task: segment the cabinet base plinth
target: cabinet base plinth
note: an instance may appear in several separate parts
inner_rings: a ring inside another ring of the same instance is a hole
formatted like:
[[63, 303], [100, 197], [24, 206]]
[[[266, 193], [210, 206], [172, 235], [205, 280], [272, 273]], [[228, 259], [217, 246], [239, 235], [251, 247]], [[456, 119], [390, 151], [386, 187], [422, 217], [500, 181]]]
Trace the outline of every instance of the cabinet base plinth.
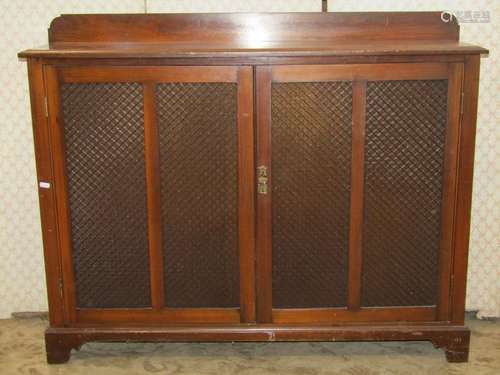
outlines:
[[259, 342], [282, 341], [431, 341], [435, 347], [444, 349], [448, 362], [468, 362], [470, 330], [463, 326], [435, 325], [382, 325], [332, 326], [249, 324], [247, 325], [213, 325], [209, 326], [193, 325], [176, 325], [157, 327], [102, 327], [48, 328], [45, 335], [48, 364], [63, 363], [69, 361], [71, 349], [77, 349], [86, 342]]

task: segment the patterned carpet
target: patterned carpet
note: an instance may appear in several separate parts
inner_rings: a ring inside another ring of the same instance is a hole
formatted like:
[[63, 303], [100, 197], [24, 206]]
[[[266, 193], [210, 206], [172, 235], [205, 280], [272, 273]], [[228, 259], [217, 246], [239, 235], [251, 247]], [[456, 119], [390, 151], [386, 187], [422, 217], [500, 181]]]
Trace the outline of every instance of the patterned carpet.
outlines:
[[203, 374], [220, 375], [229, 374], [248, 375], [252, 374], [323, 375], [345, 374], [350, 375], [403, 374], [451, 374], [500, 375], [500, 322], [469, 319], [467, 323], [472, 332], [470, 362], [463, 364], [447, 364], [443, 350], [437, 350], [429, 343], [409, 342], [363, 343], [268, 343], [208, 344], [87, 344], [78, 352], [73, 352], [70, 361], [63, 365], [46, 365], [42, 334], [48, 322], [41, 318], [0, 320], [0, 375], [21, 374], [35, 375], [46, 374], [96, 375], [131, 374], [159, 374], [166, 375]]

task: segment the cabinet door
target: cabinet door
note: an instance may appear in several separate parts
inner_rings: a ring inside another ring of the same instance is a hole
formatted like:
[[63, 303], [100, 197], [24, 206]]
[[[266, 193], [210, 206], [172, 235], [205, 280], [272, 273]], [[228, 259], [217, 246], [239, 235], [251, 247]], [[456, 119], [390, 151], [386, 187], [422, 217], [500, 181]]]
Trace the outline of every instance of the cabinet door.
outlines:
[[246, 322], [254, 320], [253, 213], [253, 172], [252, 69], [247, 67], [48, 67], [45, 71], [48, 93], [54, 163], [57, 177], [55, 182], [59, 220], [66, 321], [71, 323], [112, 322]]
[[405, 64], [385, 64], [260, 67], [257, 72], [257, 170], [259, 183], [257, 199], [257, 288], [259, 321], [279, 323], [309, 322], [417, 321], [448, 320], [453, 222], [461, 84], [463, 65], [458, 63], [409, 63]]

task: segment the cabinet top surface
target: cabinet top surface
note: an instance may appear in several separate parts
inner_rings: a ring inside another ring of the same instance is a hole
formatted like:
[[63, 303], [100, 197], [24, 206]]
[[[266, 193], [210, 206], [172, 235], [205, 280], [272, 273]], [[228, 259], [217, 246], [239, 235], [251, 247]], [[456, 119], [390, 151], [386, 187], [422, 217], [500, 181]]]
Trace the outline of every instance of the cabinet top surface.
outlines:
[[186, 57], [309, 56], [392, 55], [479, 54], [488, 53], [484, 48], [459, 42], [459, 26], [456, 19], [440, 12], [370, 12], [366, 13], [260, 13], [204, 14], [144, 14], [100, 15], [63, 15], [53, 20], [49, 29], [49, 46], [26, 50], [19, 53], [20, 57], [89, 58]]

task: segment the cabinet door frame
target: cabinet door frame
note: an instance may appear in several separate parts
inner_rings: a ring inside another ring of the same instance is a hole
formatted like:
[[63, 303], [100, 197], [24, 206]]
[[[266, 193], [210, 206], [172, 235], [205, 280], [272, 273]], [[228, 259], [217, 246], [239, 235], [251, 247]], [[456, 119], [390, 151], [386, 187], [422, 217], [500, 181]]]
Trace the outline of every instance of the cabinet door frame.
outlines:
[[[256, 75], [257, 147], [256, 164], [267, 166], [269, 191], [272, 192], [271, 135], [271, 88], [273, 82], [305, 82], [347, 80], [353, 82], [352, 167], [349, 228], [347, 308], [320, 308], [280, 309], [272, 307], [272, 194], [257, 194], [257, 237], [256, 244], [257, 266], [257, 320], [263, 323], [325, 323], [406, 321], [411, 322], [437, 321], [446, 322], [451, 320], [453, 254], [455, 243], [454, 227], [457, 201], [457, 177], [459, 137], [461, 122], [461, 99], [464, 63], [389, 63], [381, 64], [297, 65], [278, 65], [257, 67]], [[373, 80], [416, 80], [420, 79], [448, 79], [447, 122], [444, 158], [440, 248], [437, 304], [432, 306], [386, 307], [360, 307], [361, 292], [362, 235], [363, 207], [366, 82]]]
[[[98, 65], [82, 66], [58, 66], [46, 65], [43, 70], [47, 102], [48, 125], [53, 173], [53, 188], [55, 195], [58, 243], [60, 258], [60, 292], [62, 296], [62, 320], [65, 325], [75, 326], [96, 323], [118, 324], [235, 323], [255, 322], [254, 229], [254, 182], [253, 97], [253, 71], [251, 66], [102, 66]], [[135, 82], [143, 84], [145, 163], [147, 198], [148, 231], [152, 308], [76, 308], [75, 280], [72, 259], [69, 207], [67, 191], [67, 179], [64, 156], [63, 121], [60, 94], [60, 85], [67, 82], [76, 83], [103, 82]], [[155, 84], [165, 82], [226, 82], [237, 83], [238, 214], [238, 223], [240, 286], [240, 308], [165, 308], [164, 295], [163, 258], [161, 246], [161, 232], [159, 174], [159, 144], [157, 123], [155, 117]]]

